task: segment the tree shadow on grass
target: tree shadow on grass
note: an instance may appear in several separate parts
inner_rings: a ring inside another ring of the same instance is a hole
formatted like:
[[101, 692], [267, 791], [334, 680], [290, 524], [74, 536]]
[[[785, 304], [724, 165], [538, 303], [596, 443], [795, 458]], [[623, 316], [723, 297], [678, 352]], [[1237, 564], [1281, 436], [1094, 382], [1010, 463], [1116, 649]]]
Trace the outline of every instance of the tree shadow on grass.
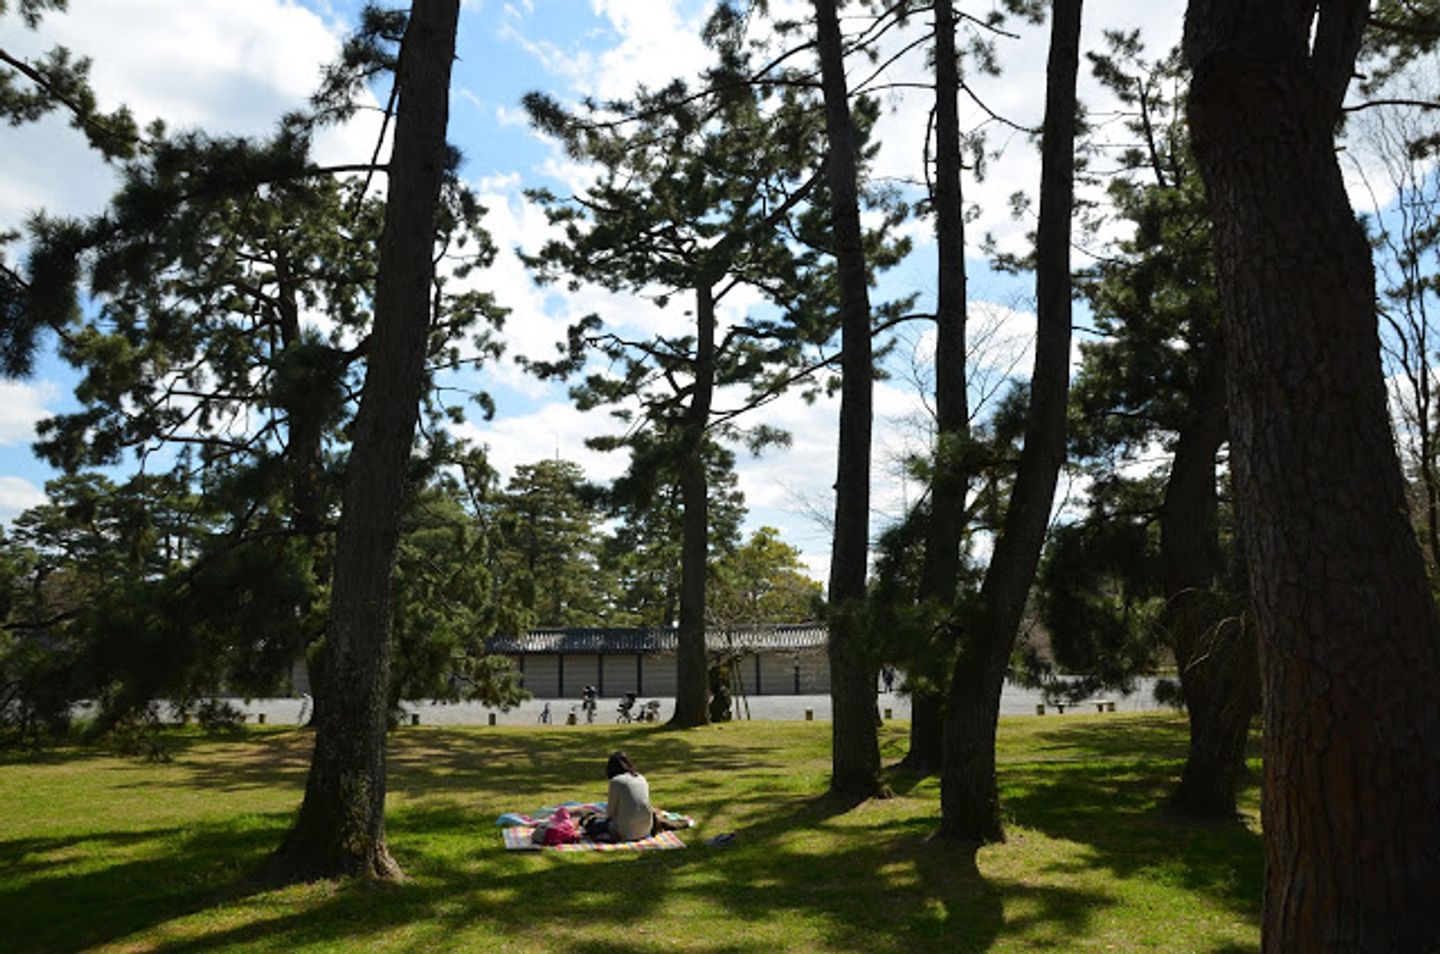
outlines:
[[987, 951], [1001, 935], [1032, 934], [1061, 938], [1079, 935], [1095, 912], [1113, 902], [1098, 893], [1050, 885], [1001, 884], [986, 879], [977, 867], [975, 846], [934, 839], [932, 818], [911, 817], [872, 822], [864, 816], [876, 807], [872, 802], [856, 806], [825, 797], [805, 801], [795, 813], [770, 813], [738, 835], [738, 848], [710, 861], [725, 872], [713, 896], [727, 906], [737, 918], [759, 923], [788, 924], [798, 915], [820, 915], [824, 926], [818, 946], [828, 950], [899, 952], [915, 950]]
[[[1077, 858], [1049, 865], [1040, 875], [1062, 879], [1102, 869], [1120, 879], [1171, 883], [1198, 897], [1204, 896], [1258, 928], [1263, 880], [1263, 853], [1260, 835], [1242, 819], [1196, 819], [1171, 813], [1166, 806], [1187, 754], [1188, 738], [1184, 716], [1148, 716], [1144, 718], [1095, 718], [1056, 720], [1044, 727], [1024, 726], [1021, 745], [1002, 730], [1002, 754], [998, 766], [1002, 810], [1009, 828], [1031, 829], [1052, 838], [1085, 846]], [[899, 796], [939, 795], [937, 777], [891, 769], [891, 785]], [[1216, 949], [1215, 954], [1251, 949], [1243, 946]], [[1251, 738], [1251, 752], [1259, 754], [1257, 732]], [[1003, 757], [1004, 742], [1009, 741], [1011, 757]]]
[[215, 906], [233, 902], [251, 893], [240, 879], [277, 842], [285, 821], [281, 816], [258, 820], [252, 816], [240, 824], [20, 839], [0, 842], [0, 910], [4, 910], [4, 949], [9, 952], [75, 952]]
[[[627, 751], [645, 774], [653, 778], [683, 778], [686, 774], [716, 771], [761, 772], [776, 766], [774, 751], [782, 745], [731, 745], [710, 730], [670, 731], [662, 728], [532, 729], [524, 733], [430, 727], [403, 730], [391, 739], [388, 790], [399, 798], [423, 798], [469, 792], [513, 793], [515, 802], [495, 811], [524, 811], [555, 800], [603, 798], [606, 785], [605, 761], [615, 748]], [[306, 729], [262, 733], [199, 759], [178, 758], [164, 780], [132, 782], [130, 787], [186, 785], [200, 790], [233, 792], [292, 784], [303, 790], [314, 734]], [[702, 738], [693, 732], [711, 732]]]
[[1001, 730], [996, 759], [1003, 764], [1016, 758], [1014, 747], [1022, 749], [1019, 757], [1025, 761], [1050, 759], [1063, 760], [1090, 760], [1116, 758], [1133, 758], [1139, 752], [1156, 759], [1185, 759], [1188, 746], [1188, 727], [1183, 713], [1162, 712], [1158, 713], [1103, 715], [1088, 714], [1026, 719], [1011, 734]]
[[[795, 948], [887, 954], [917, 950], [986, 951], [1003, 933], [1022, 932], [1058, 939], [1080, 934], [1095, 911], [1111, 901], [1097, 894], [1051, 886], [992, 885], [979, 873], [972, 850], [931, 842], [914, 824], [856, 825], [851, 815], [867, 808], [822, 796], [795, 800], [762, 822], [741, 830], [733, 847], [619, 856], [479, 852], [473, 857], [446, 850], [446, 839], [468, 819], [462, 810], [414, 808], [396, 812], [391, 827], [396, 851], [407, 858], [414, 881], [399, 890], [381, 892], [352, 882], [303, 907], [279, 905], [258, 919], [160, 943], [167, 954], [196, 954], [242, 946], [278, 951], [318, 944], [392, 943], [401, 934], [407, 949], [452, 950], [511, 945], [550, 950], [644, 954], [673, 950], [679, 938], [704, 942], [712, 925], [722, 925], [703, 950], [749, 954]], [[1007, 903], [1019, 911], [1006, 919]]]
[[[391, 763], [391, 789], [398, 796], [387, 818], [391, 847], [413, 881], [396, 891], [355, 883], [254, 894], [241, 881], [279, 841], [290, 818], [281, 812], [240, 823], [0, 844], [0, 858], [32, 865], [16, 879], [0, 878], [0, 908], [27, 911], [11, 938], [17, 950], [77, 951], [100, 943], [140, 940], [169, 952], [216, 951], [237, 946], [286, 952], [312, 944], [451, 951], [505, 946], [582, 952], [612, 949], [647, 954], [715, 936], [705, 949], [746, 954], [798, 948], [889, 954], [919, 949], [986, 951], [1001, 939], [1056, 945], [1083, 933], [1097, 913], [1118, 902], [1108, 894], [1045, 878], [988, 880], [970, 848], [934, 841], [934, 816], [892, 811], [893, 803], [848, 801], [815, 794], [815, 779], [796, 771], [791, 738], [626, 730], [525, 735], [451, 730], [408, 734]], [[685, 834], [690, 850], [629, 855], [503, 852], [493, 818], [499, 811], [537, 808], [547, 791], [582, 798], [603, 793], [603, 755], [616, 746], [630, 751], [653, 780], [658, 801], [696, 814], [704, 827]], [[1061, 763], [1009, 766], [1006, 806], [1019, 824], [1082, 841], [1101, 865], [1138, 872], [1145, 862], [1117, 835], [1113, 843], [1084, 830], [1095, 823], [1088, 804], [1117, 809], [1114, 766]], [[291, 786], [298, 806], [303, 773], [292, 782], [287, 766], [309, 752], [307, 733], [266, 735], [264, 744], [180, 767], [178, 784], [200, 787]], [[1153, 796], [1137, 781], [1114, 826], [1125, 830]], [[93, 852], [48, 876], [33, 864], [82, 847]], [[703, 839], [728, 828], [738, 832], [733, 847], [703, 848]], [[743, 773], [744, 787], [715, 791], [715, 773]], [[684, 778], [697, 764], [706, 775]]]
[[[399, 948], [436, 950], [466, 949], [479, 929], [486, 943], [582, 952], [603, 949], [596, 938], [626, 937], [625, 952], [662, 952], [695, 928], [685, 916], [693, 911], [745, 929], [725, 932], [706, 950], [758, 953], [793, 946], [885, 954], [918, 948], [983, 952], [1004, 932], [1048, 922], [1057, 936], [1079, 931], [1103, 897], [1057, 888], [994, 887], [979, 874], [972, 852], [927, 841], [923, 819], [870, 825], [863, 814], [874, 807], [821, 794], [778, 800], [759, 796], [737, 807], [737, 815], [753, 819], [729, 850], [706, 849], [695, 832], [688, 851], [619, 856], [504, 853], [490, 818], [478, 833], [476, 812], [453, 804], [414, 804], [390, 813], [391, 843], [413, 880], [395, 891], [349, 882], [321, 892], [255, 894], [241, 880], [278, 841], [287, 819], [276, 816], [244, 829], [221, 825], [5, 843], [5, 860], [45, 858], [87, 842], [95, 858], [118, 854], [135, 856], [82, 871], [59, 866], [51, 878], [33, 869], [17, 888], [0, 891], [0, 906], [23, 913], [11, 926], [15, 950], [71, 952], [140, 935], [162, 951], [211, 952], [241, 946], [286, 952], [313, 944], [359, 945], [403, 934]], [[1004, 904], [1015, 898], [1029, 913], [1006, 924]], [[636, 923], [653, 926], [648, 938], [628, 933]], [[796, 923], [804, 926], [799, 939], [788, 934]]]
[[1173, 784], [1168, 761], [1107, 759], [1091, 763], [1039, 763], [1002, 768], [1002, 808], [1014, 824], [1086, 846], [1083, 858], [1067, 865], [1071, 870], [1102, 868], [1121, 878], [1164, 882], [1213, 898], [1230, 911], [1258, 924], [1263, 880], [1263, 853], [1260, 835], [1241, 819], [1199, 820], [1171, 813], [1164, 808]]
[[897, 764], [887, 766], [886, 778], [892, 792], [898, 796], [911, 796], [915, 794], [917, 789], [926, 784], [938, 785], [938, 773], [925, 773], [913, 771], [902, 767]]
[[[391, 839], [404, 866], [425, 874], [421, 882], [406, 889], [398, 909], [408, 912], [431, 896], [447, 904], [450, 895], [463, 896], [485, 873], [475, 867], [475, 852], [456, 848], [458, 831], [489, 855], [500, 842], [494, 819], [501, 811], [531, 809], [553, 800], [546, 792], [577, 798], [604, 798], [603, 759], [613, 747], [626, 747], [652, 772], [681, 779], [685, 770], [715, 771], [723, 767], [762, 776], [776, 764], [769, 744], [726, 745], [723, 739], [651, 730], [614, 730], [601, 734], [561, 732], [541, 740], [453, 730], [404, 736], [391, 763]], [[184, 829], [169, 827], [0, 841], [0, 909], [21, 913], [6, 919], [7, 950], [73, 951], [136, 934], [215, 906], [225, 906], [259, 891], [244, 882], [281, 839], [292, 815], [284, 811], [237, 821], [199, 821]], [[101, 786], [140, 791], [159, 800], [179, 786], [228, 795], [253, 789], [271, 789], [270, 806], [289, 796], [298, 807], [313, 738], [309, 731], [260, 732], [233, 746], [189, 746], [183, 756], [156, 773], [129, 771]], [[501, 880], [500, 889], [520, 878], [511, 902], [517, 911], [556, 888], [556, 872], [521, 869]], [[644, 916], [627, 891], [615, 891], [603, 907]], [[94, 760], [97, 753], [79, 749], [54, 755], [47, 763], [60, 766]], [[575, 881], [560, 868], [560, 887], [595, 896], [590, 878]], [[321, 907], [344, 910], [354, 886], [345, 886]], [[675, 785], [677, 793], [701, 791], [701, 785]], [[690, 807], [687, 795], [675, 794], [682, 808]], [[666, 869], [652, 866], [652, 880]]]
[[[1189, 730], [1187, 719], [1183, 712], [1164, 711], [1139, 714], [1128, 713], [1102, 716], [1058, 717], [1041, 728], [1034, 725], [1036, 720], [1014, 736], [1023, 748], [1023, 762], [1038, 761], [1048, 755], [1056, 760], [1077, 760], [1134, 759], [1140, 754], [1155, 760], [1173, 760], [1183, 763], [1188, 754]], [[1257, 721], [1248, 738], [1247, 757], [1260, 757], [1260, 736]], [[1014, 761], [1014, 754], [1006, 752], [1007, 734], [1002, 731], [1000, 739], [1001, 762]]]

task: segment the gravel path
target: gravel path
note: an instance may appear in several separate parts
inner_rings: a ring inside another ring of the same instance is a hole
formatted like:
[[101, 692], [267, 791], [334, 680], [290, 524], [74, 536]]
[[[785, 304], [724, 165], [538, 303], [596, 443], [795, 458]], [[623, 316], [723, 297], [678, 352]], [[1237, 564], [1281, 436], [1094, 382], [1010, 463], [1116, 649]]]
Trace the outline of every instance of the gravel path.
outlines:
[[[423, 725], [487, 725], [492, 714], [500, 725], [539, 724], [542, 711], [548, 703], [554, 723], [563, 724], [573, 706], [583, 725], [578, 699], [532, 699], [505, 713], [476, 703], [405, 702], [404, 708]], [[751, 719], [801, 721], [810, 713], [815, 720], [828, 721], [832, 714], [829, 695], [761, 695], [734, 701], [737, 718], [744, 718], [746, 702]], [[247, 714], [248, 722], [255, 722], [261, 713], [269, 724], [296, 724], [304, 701], [295, 697], [251, 700], [230, 700]], [[1034, 715], [1041, 693], [1007, 683], [1001, 697], [1000, 715]], [[1113, 702], [1117, 712], [1161, 709], [1153, 700], [1154, 679], [1141, 680], [1134, 693], [1104, 695], [1104, 699]], [[910, 718], [909, 697], [881, 691], [877, 700], [883, 716], [901, 720]], [[596, 723], [614, 724], [617, 717], [617, 698], [601, 698], [596, 716]], [[660, 698], [660, 721], [668, 720], [673, 708], [673, 698]], [[1095, 712], [1095, 700], [1066, 707], [1065, 712]], [[1056, 714], [1054, 706], [1047, 706], [1047, 713]]]

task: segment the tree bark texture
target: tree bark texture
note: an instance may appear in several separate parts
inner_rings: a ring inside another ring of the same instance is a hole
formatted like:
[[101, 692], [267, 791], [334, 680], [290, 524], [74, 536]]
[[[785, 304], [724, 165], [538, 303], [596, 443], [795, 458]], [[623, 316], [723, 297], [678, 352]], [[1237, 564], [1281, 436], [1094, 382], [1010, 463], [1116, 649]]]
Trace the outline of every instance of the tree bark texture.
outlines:
[[1369, 7], [1359, 0], [1320, 5], [1303, 4], [1282, 5], [1192, 0], [1186, 20], [1186, 54], [1193, 72], [1190, 113], [1194, 145], [1211, 204], [1218, 280], [1226, 331], [1233, 468], [1260, 635], [1265, 727], [1263, 815], [1266, 867], [1262, 946], [1267, 951], [1419, 951], [1435, 949], [1440, 937], [1433, 909], [1440, 887], [1440, 630], [1409, 513], [1390, 428], [1379, 353], [1370, 249], [1350, 207], [1335, 154], [1334, 131]]
[[1048, 526], [1055, 486], [1065, 455], [1071, 326], [1070, 224], [1074, 192], [1074, 140], [1076, 121], [1076, 89], [1082, 0], [1055, 0], [1053, 5], [1043, 135], [1039, 220], [1037, 231], [1037, 338], [1025, 442], [1007, 510], [981, 590], [979, 607], [960, 635], [961, 647], [952, 676], [944, 722], [944, 748], [941, 778], [941, 835], [974, 843], [1002, 839], [994, 756], [995, 725], [1006, 671]]
[[911, 700], [911, 722], [908, 740], [908, 751], [899, 766], [906, 771], [929, 775], [940, 771], [943, 757], [944, 709], [945, 694], [940, 691], [928, 691], [917, 687], [913, 690]]
[[868, 797], [883, 791], [876, 721], [877, 667], [862, 646], [867, 573], [873, 364], [868, 279], [859, 213], [857, 141], [849, 105], [841, 34], [834, 0], [815, 0], [817, 36], [829, 145], [828, 168], [833, 236], [839, 282], [842, 336], [842, 380], [834, 532], [829, 588], [829, 654], [832, 688], [832, 792], [849, 796]]
[[1228, 433], [1223, 349], [1217, 343], [1206, 347], [1191, 397], [1191, 413], [1180, 430], [1160, 516], [1160, 563], [1166, 604], [1162, 624], [1173, 646], [1190, 726], [1189, 752], [1180, 783], [1171, 798], [1171, 807], [1182, 813], [1204, 817], [1230, 817], [1236, 814], [1236, 795], [1245, 771], [1244, 757], [1249, 727], [1259, 705], [1258, 663], [1254, 627], [1225, 592], [1227, 585], [1220, 546], [1216, 456]]
[[712, 288], [703, 284], [696, 292], [697, 341], [693, 391], [685, 419], [681, 468], [682, 540], [680, 609], [677, 637], [677, 690], [672, 725], [683, 727], [704, 725], [709, 722], [707, 653], [705, 643], [706, 593], [708, 550], [708, 483], [705, 463], [706, 425], [710, 417], [714, 386], [716, 319]]
[[[964, 455], [970, 434], [967, 389], [967, 304], [960, 131], [958, 115], [959, 76], [952, 0], [937, 0], [934, 13], [935, 47], [935, 184], [933, 200], [937, 241], [937, 339], [935, 359], [936, 444], [931, 489], [931, 505], [920, 584], [920, 598], [946, 608], [953, 602], [958, 579], [968, 478]], [[917, 690], [913, 700], [909, 751], [903, 763], [912, 771], [931, 773], [941, 769], [943, 701], [940, 695]]]
[[326, 703], [318, 714], [314, 752], [299, 817], [264, 872], [273, 879], [294, 881], [341, 876], [390, 879], [402, 876], [386, 845], [384, 818], [391, 581], [421, 390], [433, 275], [434, 221], [445, 164], [449, 83], [460, 0], [415, 0], [402, 46], [397, 81], [400, 87], [387, 207], [380, 248], [370, 355], [346, 476], [336, 551], [324, 673]]

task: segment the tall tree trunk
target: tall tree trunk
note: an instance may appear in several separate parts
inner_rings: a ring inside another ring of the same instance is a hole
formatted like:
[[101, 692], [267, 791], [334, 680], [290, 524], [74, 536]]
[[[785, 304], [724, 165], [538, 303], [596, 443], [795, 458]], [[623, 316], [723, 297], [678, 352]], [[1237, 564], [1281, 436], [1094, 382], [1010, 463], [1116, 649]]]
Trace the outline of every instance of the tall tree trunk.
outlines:
[[706, 425], [710, 417], [714, 383], [716, 318], [712, 287], [703, 284], [696, 291], [697, 336], [694, 385], [682, 436], [681, 495], [683, 518], [679, 626], [677, 634], [677, 689], [672, 725], [686, 727], [704, 725], [709, 721], [707, 656], [705, 640], [708, 545], [708, 484], [705, 459]]
[[1260, 636], [1265, 726], [1262, 813], [1267, 866], [1262, 935], [1266, 951], [1422, 951], [1440, 943], [1433, 907], [1440, 876], [1440, 629], [1408, 510], [1388, 417], [1378, 343], [1371, 253], [1344, 191], [1333, 135], [1369, 8], [1359, 0], [1313, 5], [1253, 4], [1237, 0], [1191, 0], [1184, 43], [1193, 74], [1189, 108], [1193, 140], [1210, 203], [1228, 358], [1232, 462]]
[[865, 798], [883, 792], [876, 721], [877, 667], [864, 649], [864, 611], [867, 573], [873, 365], [868, 277], [861, 229], [857, 181], [858, 148], [849, 104], [842, 45], [835, 0], [814, 0], [829, 150], [828, 161], [832, 227], [839, 280], [842, 339], [842, 381], [834, 531], [829, 586], [829, 655], [832, 703], [832, 792]]
[[1219, 536], [1216, 456], [1227, 435], [1223, 349], [1217, 343], [1207, 349], [1192, 396], [1191, 416], [1180, 432], [1160, 514], [1160, 559], [1166, 605], [1162, 622], [1174, 650], [1190, 725], [1190, 748], [1182, 779], [1171, 799], [1171, 806], [1182, 813], [1211, 817], [1233, 816], [1236, 811], [1236, 794], [1245, 770], [1244, 757], [1249, 725], [1259, 706], [1258, 663], [1253, 630], [1223, 592], [1225, 585]]
[[355, 423], [338, 536], [323, 680], [327, 702], [320, 712], [305, 795], [298, 818], [264, 873], [273, 880], [304, 880], [340, 876], [397, 879], [402, 873], [387, 849], [384, 821], [386, 782], [385, 747], [390, 654], [391, 580], [422, 384], [433, 273], [434, 221], [445, 164], [449, 82], [460, 0], [415, 0], [403, 43], [396, 82], [400, 87], [387, 207], [379, 254], [374, 323], [364, 390]]
[[[959, 571], [968, 478], [965, 456], [969, 435], [966, 334], [967, 304], [960, 131], [958, 115], [959, 76], [952, 0], [936, 0], [934, 15], [935, 47], [935, 120], [936, 136], [934, 208], [938, 255], [937, 338], [935, 358], [936, 436], [929, 518], [919, 592], [921, 600], [947, 609], [954, 600]], [[930, 773], [939, 771], [942, 759], [943, 719], [942, 697], [938, 691], [918, 690], [913, 697], [909, 751], [903, 765], [911, 771]]]
[[[323, 487], [324, 405], [310, 398], [307, 388], [296, 387], [292, 378], [285, 407], [288, 423], [286, 455], [290, 476], [292, 525], [306, 540], [310, 571], [317, 580], [328, 580], [331, 572], [328, 542], [325, 538], [326, 517]], [[291, 278], [288, 258], [282, 252], [276, 257], [275, 268], [279, 287], [276, 295], [282, 349], [292, 352], [302, 344], [299, 292]], [[317, 605], [309, 603], [297, 608], [302, 618], [315, 621], [293, 649], [296, 654], [305, 657], [310, 676], [311, 705], [307, 724], [315, 724], [315, 714], [324, 703], [318, 671], [323, 665], [323, 632]], [[299, 369], [290, 366], [285, 373], [295, 375]], [[316, 645], [320, 651], [309, 652]]]
[[996, 721], [1005, 674], [1047, 529], [1057, 476], [1064, 461], [1071, 336], [1070, 218], [1073, 206], [1074, 143], [1081, 0], [1054, 0], [1043, 134], [1039, 221], [1037, 232], [1037, 337], [1025, 442], [1005, 518], [982, 586], [978, 611], [965, 624], [947, 701], [942, 774], [942, 836], [973, 842], [1002, 840], [994, 755]]

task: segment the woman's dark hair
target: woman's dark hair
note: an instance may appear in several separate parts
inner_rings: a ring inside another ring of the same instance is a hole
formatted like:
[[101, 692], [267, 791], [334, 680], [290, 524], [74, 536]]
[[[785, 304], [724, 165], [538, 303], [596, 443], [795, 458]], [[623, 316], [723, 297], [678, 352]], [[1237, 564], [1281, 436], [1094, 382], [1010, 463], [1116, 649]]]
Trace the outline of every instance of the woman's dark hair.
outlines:
[[607, 763], [607, 778], [612, 778], [625, 773], [635, 775], [639, 774], [630, 758], [622, 751], [616, 751], [609, 756]]

